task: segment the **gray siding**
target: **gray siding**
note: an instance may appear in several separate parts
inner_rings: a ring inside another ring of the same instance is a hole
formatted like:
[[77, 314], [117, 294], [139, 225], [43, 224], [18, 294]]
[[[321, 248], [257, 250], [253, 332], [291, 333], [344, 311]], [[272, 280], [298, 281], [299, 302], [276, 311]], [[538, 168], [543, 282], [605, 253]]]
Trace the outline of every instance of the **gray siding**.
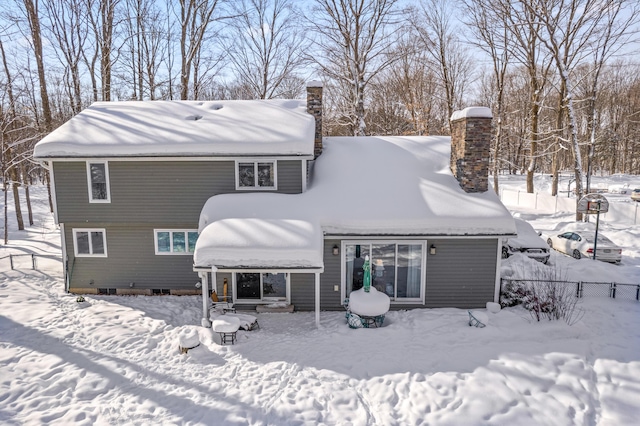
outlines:
[[65, 228], [66, 247], [69, 261], [68, 265], [71, 275], [70, 288], [130, 288], [129, 284], [133, 282], [135, 289], [182, 289], [193, 290], [198, 279], [197, 273], [193, 272], [193, 257], [189, 255], [155, 255], [154, 240], [154, 227], [99, 224], [92, 224], [91, 227], [106, 229], [107, 252], [108, 257], [74, 257], [73, 229], [88, 228], [86, 223], [66, 223]]
[[293, 194], [302, 192], [303, 160], [279, 160], [277, 163], [278, 192], [283, 193], [288, 193]]
[[[423, 307], [446, 307], [469, 308], [485, 307], [485, 303], [494, 299], [497, 253], [497, 239], [432, 239], [428, 240], [427, 247], [433, 243], [437, 248], [437, 255], [427, 255], [426, 270], [426, 285], [425, 304], [402, 304], [392, 303], [391, 309], [411, 309]], [[325, 271], [321, 276], [321, 310], [342, 310], [340, 292], [333, 292], [333, 285], [341, 285], [341, 275], [342, 271], [341, 256], [333, 256], [332, 251], [333, 244], [341, 245], [339, 240], [325, 240], [324, 255]], [[294, 295], [301, 310], [314, 310], [313, 286], [304, 286], [304, 293]]]
[[434, 244], [437, 248], [437, 255], [427, 255], [427, 278], [425, 307], [445, 307], [472, 308], [485, 307], [486, 302], [494, 300], [498, 239], [469, 239], [457, 239], [429, 240], [429, 245]]
[[[340, 246], [340, 240], [324, 240], [324, 262], [325, 270], [320, 276], [320, 303], [321, 310], [343, 310], [341, 303], [340, 279], [341, 267], [340, 263], [341, 255], [335, 256], [332, 253], [333, 246], [336, 244]], [[291, 274], [291, 284], [292, 302], [295, 306], [297, 310], [304, 310], [308, 311], [315, 310], [315, 274]], [[338, 287], [338, 291], [333, 290], [336, 284]]]
[[[90, 223], [167, 223], [177, 222], [197, 224], [201, 209], [208, 198], [216, 194], [235, 193], [235, 161], [109, 161], [109, 174], [111, 203], [89, 203], [86, 164], [83, 160], [77, 162], [53, 162], [59, 223], [83, 222]], [[278, 193], [300, 193], [302, 189], [302, 160], [278, 161]]]

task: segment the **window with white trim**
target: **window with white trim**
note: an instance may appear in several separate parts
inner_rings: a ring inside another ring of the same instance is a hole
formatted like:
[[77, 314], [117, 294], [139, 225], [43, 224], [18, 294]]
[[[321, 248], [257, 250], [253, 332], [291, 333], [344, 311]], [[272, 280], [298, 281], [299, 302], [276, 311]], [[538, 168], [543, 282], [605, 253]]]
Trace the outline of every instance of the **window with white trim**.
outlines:
[[275, 159], [270, 161], [236, 161], [236, 189], [241, 190], [254, 189], [277, 189], [276, 174], [276, 163]]
[[279, 301], [284, 301], [288, 302], [290, 299], [290, 294], [289, 273], [283, 273], [245, 272], [234, 274], [235, 295], [236, 301], [241, 302], [243, 301], [256, 303], [265, 302], [269, 303]]
[[89, 201], [92, 203], [110, 203], [110, 193], [109, 176], [108, 163], [105, 161], [89, 161], [86, 163], [87, 171]]
[[160, 229], [154, 230], [155, 252], [156, 255], [182, 255], [193, 254], [198, 236], [197, 230], [171, 230]]
[[425, 243], [421, 241], [408, 241], [404, 242], [394, 241], [359, 241], [357, 242], [343, 242], [343, 249], [344, 256], [343, 273], [345, 284], [345, 295], [348, 299], [350, 292], [359, 289], [363, 286], [363, 267], [366, 257], [369, 257], [371, 268], [371, 286], [388, 295], [392, 301], [411, 302], [418, 302], [422, 300], [424, 285]]
[[76, 257], [107, 257], [106, 233], [105, 229], [88, 229], [81, 228], [77, 229], [73, 229], [74, 252]]

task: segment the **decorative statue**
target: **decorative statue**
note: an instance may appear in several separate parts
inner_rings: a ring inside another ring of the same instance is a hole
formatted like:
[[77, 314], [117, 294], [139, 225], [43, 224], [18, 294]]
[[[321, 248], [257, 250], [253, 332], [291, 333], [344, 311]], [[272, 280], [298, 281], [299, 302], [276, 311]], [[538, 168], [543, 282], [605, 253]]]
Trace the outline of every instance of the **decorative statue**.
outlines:
[[365, 255], [365, 261], [363, 267], [364, 275], [363, 280], [363, 284], [364, 292], [368, 292], [370, 291], [371, 281], [371, 267], [370, 262], [368, 254], [366, 257]]

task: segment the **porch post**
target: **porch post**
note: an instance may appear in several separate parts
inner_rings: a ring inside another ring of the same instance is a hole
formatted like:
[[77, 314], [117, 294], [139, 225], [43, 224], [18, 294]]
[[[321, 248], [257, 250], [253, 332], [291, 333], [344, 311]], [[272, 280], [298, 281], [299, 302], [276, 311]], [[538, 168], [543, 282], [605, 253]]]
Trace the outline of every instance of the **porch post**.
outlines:
[[[204, 327], [211, 328], [211, 322], [209, 321], [208, 314], [209, 301], [208, 300], [209, 295], [208, 294], [208, 277], [206, 272], [204, 272], [199, 274], [201, 278], [202, 284], [201, 288], [202, 292], [203, 314], [202, 313], [201, 325]], [[215, 274], [213, 274], [213, 278], [215, 281]]]
[[320, 275], [319, 273], [315, 273], [315, 317], [316, 327], [320, 329]]

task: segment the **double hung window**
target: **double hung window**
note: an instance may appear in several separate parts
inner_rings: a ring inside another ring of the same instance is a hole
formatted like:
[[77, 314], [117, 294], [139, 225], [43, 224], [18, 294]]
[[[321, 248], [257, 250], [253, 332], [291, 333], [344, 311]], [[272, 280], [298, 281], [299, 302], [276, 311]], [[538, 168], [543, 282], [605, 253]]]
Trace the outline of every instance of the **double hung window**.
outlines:
[[198, 236], [197, 230], [154, 230], [155, 238], [155, 255], [180, 255], [193, 254]]
[[95, 162], [89, 161], [91, 162], [87, 162], [87, 175], [88, 181], [89, 201], [92, 203], [110, 203], [110, 193], [109, 176], [108, 163], [99, 161]]
[[105, 229], [73, 229], [74, 252], [76, 257], [107, 257], [106, 238], [106, 233]]
[[363, 286], [364, 273], [362, 268], [365, 262], [365, 257], [369, 256], [371, 268], [371, 286], [388, 295], [392, 301], [417, 302], [422, 300], [424, 284], [424, 261], [425, 246], [424, 242], [345, 242], [343, 249], [345, 256], [345, 263], [343, 267], [345, 281], [346, 297], [349, 297], [350, 292], [359, 289]]
[[276, 161], [236, 161], [236, 189], [277, 189], [276, 180]]

